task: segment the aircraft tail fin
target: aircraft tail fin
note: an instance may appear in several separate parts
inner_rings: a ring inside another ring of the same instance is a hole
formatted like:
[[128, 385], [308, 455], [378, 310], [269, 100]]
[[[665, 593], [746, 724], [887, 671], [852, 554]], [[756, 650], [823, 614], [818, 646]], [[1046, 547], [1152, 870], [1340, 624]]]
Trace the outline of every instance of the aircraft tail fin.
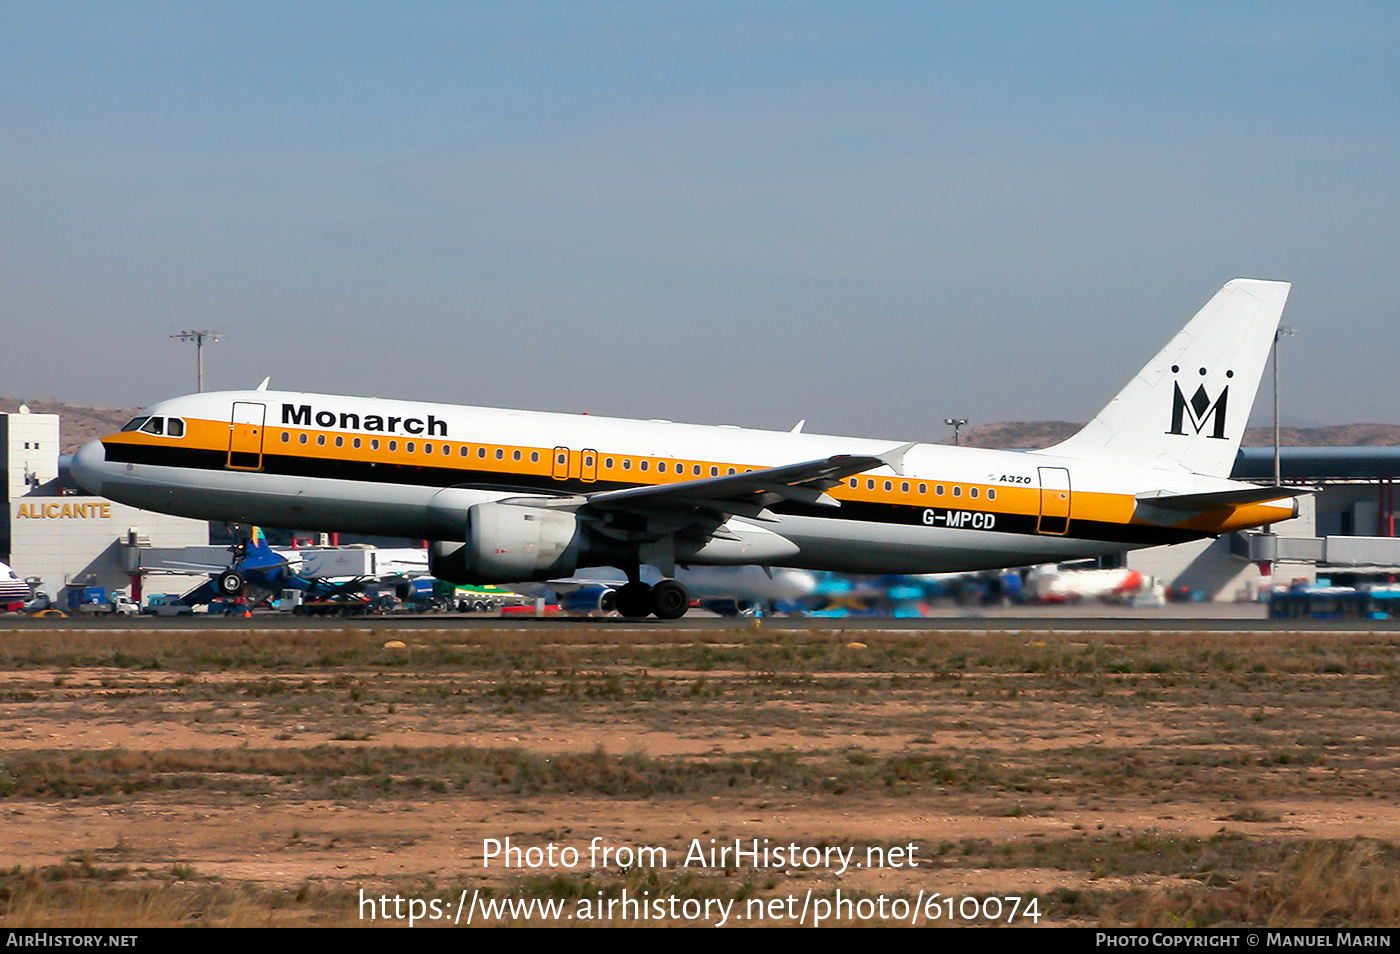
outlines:
[[1210, 476], [1229, 477], [1291, 286], [1286, 282], [1238, 279], [1228, 282], [1164, 348], [1078, 434], [1040, 453], [1071, 458], [1121, 461]]
[[246, 555], [243, 562], [244, 567], [257, 568], [284, 565], [288, 562], [285, 557], [273, 550], [267, 542], [265, 535], [259, 526], [251, 526], [249, 534]]

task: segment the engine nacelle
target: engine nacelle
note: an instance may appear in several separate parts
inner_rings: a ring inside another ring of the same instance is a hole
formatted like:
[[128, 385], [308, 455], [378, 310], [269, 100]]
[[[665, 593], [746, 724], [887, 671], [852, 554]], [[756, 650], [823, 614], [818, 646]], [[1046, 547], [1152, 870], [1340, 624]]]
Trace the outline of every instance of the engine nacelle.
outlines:
[[535, 507], [496, 503], [483, 503], [470, 506], [466, 513], [466, 544], [433, 540], [429, 553], [430, 573], [449, 582], [473, 584], [539, 581], [572, 575], [577, 566], [582, 544], [582, 530], [574, 513]]
[[588, 585], [579, 587], [567, 593], [559, 594], [559, 605], [564, 612], [573, 615], [610, 612], [615, 608], [614, 599], [614, 587], [607, 585]]

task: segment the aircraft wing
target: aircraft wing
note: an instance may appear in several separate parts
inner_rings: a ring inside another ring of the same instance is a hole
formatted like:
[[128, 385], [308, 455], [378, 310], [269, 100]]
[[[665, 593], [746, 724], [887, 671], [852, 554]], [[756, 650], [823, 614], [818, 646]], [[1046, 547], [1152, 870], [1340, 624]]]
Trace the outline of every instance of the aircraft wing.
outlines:
[[906, 444], [880, 455], [844, 455], [715, 477], [565, 497], [518, 497], [499, 500], [499, 504], [571, 511], [594, 526], [595, 531], [627, 544], [638, 544], [642, 562], [655, 566], [666, 576], [674, 576], [678, 553], [677, 540], [686, 539], [683, 548], [690, 556], [714, 546], [706, 556], [710, 561], [723, 554], [721, 562], [767, 564], [797, 553], [797, 547], [777, 533], [754, 526], [734, 526], [731, 517], [780, 524], [781, 519], [766, 508], [783, 501], [835, 507], [841, 503], [825, 492], [849, 476], [886, 466], [901, 473], [904, 455], [915, 444]]
[[[776, 519], [765, 511], [769, 505], [787, 500], [834, 507], [841, 503], [824, 492], [848, 477], [884, 466], [898, 470], [910, 443], [880, 456], [845, 455], [722, 476], [603, 492], [583, 497], [556, 498], [546, 501], [529, 498], [530, 504], [581, 510], [655, 513], [698, 510], [720, 515], [735, 515], [764, 520]], [[527, 502], [518, 498], [504, 502]]]
[[760, 518], [768, 505], [786, 500], [829, 506], [839, 506], [839, 502], [825, 493], [846, 477], [882, 466], [886, 462], [876, 457], [842, 455], [826, 459], [710, 478], [606, 492], [589, 497], [588, 506], [595, 509], [666, 510], [695, 508]]

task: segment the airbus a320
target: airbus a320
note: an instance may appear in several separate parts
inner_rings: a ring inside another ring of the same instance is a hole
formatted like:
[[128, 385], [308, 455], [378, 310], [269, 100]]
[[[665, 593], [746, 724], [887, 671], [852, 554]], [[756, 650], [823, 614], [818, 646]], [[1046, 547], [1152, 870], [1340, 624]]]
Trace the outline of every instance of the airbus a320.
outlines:
[[[586, 567], [618, 566], [629, 579], [615, 594], [615, 607], [624, 617], [680, 618], [690, 595], [674, 578], [676, 565], [766, 565], [860, 573], [923, 573], [976, 570], [1086, 558], [1263, 526], [1296, 515], [1296, 490], [1230, 481], [1229, 475], [1289, 290], [1287, 283], [1239, 278], [1228, 283], [1076, 436], [1043, 451], [1007, 451], [556, 413], [504, 410], [267, 390], [200, 393], [156, 403], [114, 435], [90, 442], [75, 455], [71, 472], [86, 490], [141, 508], [205, 519], [428, 539], [432, 575], [462, 584], [558, 580]], [[641, 580], [641, 566], [650, 564], [664, 579], [650, 586]]]

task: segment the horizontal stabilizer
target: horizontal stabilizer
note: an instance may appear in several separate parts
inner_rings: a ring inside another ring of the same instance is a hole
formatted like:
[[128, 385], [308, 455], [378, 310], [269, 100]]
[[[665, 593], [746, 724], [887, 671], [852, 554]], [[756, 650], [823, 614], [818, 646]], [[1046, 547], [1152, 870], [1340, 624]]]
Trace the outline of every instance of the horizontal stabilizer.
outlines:
[[1248, 489], [1194, 494], [1153, 496], [1148, 494], [1139, 494], [1136, 499], [1140, 503], [1146, 503], [1164, 509], [1203, 513], [1238, 505], [1303, 496], [1313, 493], [1311, 489], [1279, 486], [1263, 486]]
[[[1229, 510], [1234, 507], [1276, 501], [1280, 502], [1313, 493], [1311, 489], [1279, 486], [1258, 486], [1226, 491], [1190, 494], [1166, 495], [1138, 494], [1133, 518], [1160, 525], [1174, 525], [1197, 516]], [[1298, 507], [1294, 502], [1294, 515]]]

